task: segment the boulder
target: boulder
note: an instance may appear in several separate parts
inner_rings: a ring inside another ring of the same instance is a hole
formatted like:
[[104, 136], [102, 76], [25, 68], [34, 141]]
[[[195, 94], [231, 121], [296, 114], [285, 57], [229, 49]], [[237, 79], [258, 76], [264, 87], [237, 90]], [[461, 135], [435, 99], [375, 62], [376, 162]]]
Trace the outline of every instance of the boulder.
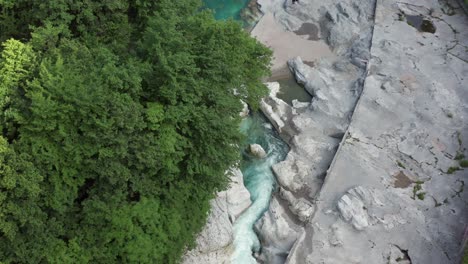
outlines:
[[280, 197], [287, 201], [287, 202], [289, 206], [288, 207], [293, 214], [302, 222], [307, 222], [313, 214], [314, 212], [314, 208], [311, 202], [310, 202], [304, 198], [297, 198], [290, 192], [282, 188], [280, 190]]
[[294, 133], [294, 129], [290, 123], [292, 118], [296, 113], [292, 107], [282, 100], [277, 97], [277, 92], [278, 94], [280, 88], [280, 84], [276, 82], [270, 82], [266, 84], [269, 90], [269, 95], [261, 100], [260, 107], [262, 111], [269, 120], [273, 125], [280, 133], [283, 137], [287, 138]]
[[197, 263], [212, 264], [229, 264], [231, 256], [233, 252], [233, 223], [242, 212], [250, 206], [251, 202], [249, 193], [243, 184], [242, 173], [238, 168], [232, 168], [230, 172], [231, 178], [230, 187], [225, 191], [218, 193], [217, 197], [211, 201], [211, 210], [204, 228], [197, 237], [196, 242], [197, 246], [184, 254], [182, 263], [187, 264]]
[[257, 144], [250, 144], [249, 146], [249, 150], [252, 155], [258, 158], [264, 158], [268, 155], [267, 154], [264, 149], [263, 149], [261, 145]]
[[244, 185], [242, 172], [237, 168], [232, 169], [231, 183], [229, 189], [225, 191], [226, 197], [228, 215], [231, 223], [234, 223], [237, 218], [251, 205], [250, 193], [249, 192]]

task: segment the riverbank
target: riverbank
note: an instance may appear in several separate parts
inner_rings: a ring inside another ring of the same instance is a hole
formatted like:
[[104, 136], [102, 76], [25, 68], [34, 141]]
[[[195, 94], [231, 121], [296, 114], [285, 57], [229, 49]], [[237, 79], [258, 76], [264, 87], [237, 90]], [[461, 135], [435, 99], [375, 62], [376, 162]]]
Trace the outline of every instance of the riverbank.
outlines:
[[[267, 13], [262, 16], [250, 34], [272, 50], [274, 55], [271, 68], [273, 77], [280, 75], [284, 75], [287, 68], [287, 61], [292, 58], [299, 56], [306, 62], [311, 63], [320, 58], [333, 56], [333, 54], [328, 46], [323, 41], [319, 41], [318, 33], [313, 30], [307, 31], [298, 30], [297, 32], [286, 31], [283, 26], [276, 21], [273, 13]], [[310, 24], [304, 23], [306, 29]]]

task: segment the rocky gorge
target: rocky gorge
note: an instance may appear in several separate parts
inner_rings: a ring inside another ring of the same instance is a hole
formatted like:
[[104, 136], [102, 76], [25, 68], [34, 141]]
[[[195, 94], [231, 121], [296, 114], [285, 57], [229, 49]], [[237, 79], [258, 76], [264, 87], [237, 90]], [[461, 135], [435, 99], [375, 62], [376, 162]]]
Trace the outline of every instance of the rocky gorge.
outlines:
[[[258, 6], [263, 15], [250, 34], [274, 50], [273, 77], [266, 83], [271, 93], [261, 101], [261, 110], [290, 148], [284, 160], [271, 166], [278, 186], [271, 199], [268, 209], [254, 226], [261, 245], [253, 254], [258, 263], [459, 263], [462, 256], [464, 235], [468, 222], [468, 194], [464, 190], [468, 174], [465, 168], [468, 116], [468, 17], [457, 1], [443, 0], [389, 1], [377, 0], [322, 1], [304, 0], [294, 3], [282, 0], [257, 0]], [[250, 205], [249, 193], [243, 186], [242, 175], [235, 169], [231, 189], [221, 193], [213, 202], [207, 225], [197, 239], [198, 247], [186, 254], [184, 263], [230, 263], [235, 250], [233, 228], [238, 218]], [[297, 82], [313, 97], [308, 103], [294, 100], [289, 104], [278, 97], [283, 88], [274, 78], [290, 71]]]

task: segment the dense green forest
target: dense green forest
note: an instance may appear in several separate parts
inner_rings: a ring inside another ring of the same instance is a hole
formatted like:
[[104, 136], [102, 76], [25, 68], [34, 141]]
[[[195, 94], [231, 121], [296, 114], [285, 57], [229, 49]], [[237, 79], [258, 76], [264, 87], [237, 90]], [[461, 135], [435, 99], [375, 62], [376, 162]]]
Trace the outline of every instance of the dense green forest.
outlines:
[[185, 248], [193, 246], [195, 236], [205, 222], [210, 200], [217, 191], [227, 187], [228, 179], [224, 172], [239, 159], [238, 145], [241, 137], [238, 127], [242, 98], [253, 107], [267, 90], [258, 79], [267, 74], [271, 52], [254, 40], [234, 21], [215, 21], [211, 12], [202, 9], [198, 0], [100, 0], [49, 0], [0, 0], [0, 108], [0, 222], [0, 263], [178, 263]]

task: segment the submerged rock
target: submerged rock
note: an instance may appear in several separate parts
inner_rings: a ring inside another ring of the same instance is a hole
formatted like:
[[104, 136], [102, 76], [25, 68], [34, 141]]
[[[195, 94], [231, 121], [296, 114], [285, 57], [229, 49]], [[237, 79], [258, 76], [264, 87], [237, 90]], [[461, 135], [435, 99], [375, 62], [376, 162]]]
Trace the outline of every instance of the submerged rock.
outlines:
[[249, 147], [250, 153], [254, 156], [258, 158], [264, 158], [268, 155], [267, 154], [264, 149], [263, 149], [261, 145], [257, 144], [250, 144]]

